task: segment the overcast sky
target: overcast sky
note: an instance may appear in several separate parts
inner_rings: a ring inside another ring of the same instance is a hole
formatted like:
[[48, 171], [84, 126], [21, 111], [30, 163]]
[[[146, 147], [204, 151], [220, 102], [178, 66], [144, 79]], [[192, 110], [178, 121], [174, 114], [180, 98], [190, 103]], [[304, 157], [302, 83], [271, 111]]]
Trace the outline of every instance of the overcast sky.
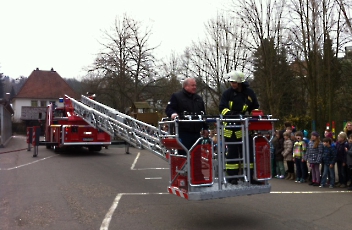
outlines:
[[107, 0], [96, 1], [90, 0], [0, 0], [0, 72], [15, 79], [20, 76], [28, 76], [36, 68], [47, 70], [54, 68], [63, 78], [78, 78], [84, 75], [83, 68], [91, 64], [101, 47], [97, 41], [102, 41], [103, 31], [107, 30], [113, 26], [116, 18], [121, 18], [125, 12], [130, 17], [142, 21], [144, 25], [152, 26], [151, 45], [161, 44], [157, 53], [160, 58], [167, 56], [173, 51], [180, 52], [193, 41], [204, 35], [204, 24], [213, 17], [232, 1], [230, 0]]

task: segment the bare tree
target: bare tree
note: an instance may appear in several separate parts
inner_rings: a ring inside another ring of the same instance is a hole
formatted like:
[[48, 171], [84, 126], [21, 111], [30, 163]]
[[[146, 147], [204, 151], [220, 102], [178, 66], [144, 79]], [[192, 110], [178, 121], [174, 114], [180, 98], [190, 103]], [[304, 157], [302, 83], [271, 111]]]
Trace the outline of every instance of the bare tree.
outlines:
[[250, 36], [246, 45], [246, 49], [251, 50], [253, 55], [254, 79], [254, 83], [255, 89], [258, 93], [260, 103], [267, 112], [279, 117], [280, 109], [280, 101], [291, 86], [290, 74], [286, 72], [287, 67], [282, 36], [284, 32], [283, 21], [283, 16], [285, 8], [285, 1], [267, 0], [268, 1], [245, 0], [233, 1], [234, 6], [233, 15], [246, 26], [245, 28]]
[[333, 82], [340, 80], [339, 68], [337, 64], [338, 54], [344, 45], [352, 39], [346, 36], [346, 30], [341, 26], [345, 23], [342, 16], [341, 5], [343, 1], [327, 0], [291, 0], [291, 6], [290, 17], [293, 18], [289, 26], [290, 30], [289, 36], [296, 59], [300, 60], [302, 72], [306, 72], [305, 77], [301, 77], [302, 85], [307, 88], [309, 101], [308, 111], [312, 119], [317, 122], [317, 127], [321, 129], [327, 121], [331, 121], [333, 116], [332, 111], [334, 110], [332, 101], [336, 89]]
[[283, 27], [283, 19], [286, 5], [286, 1], [276, 0], [266, 0], [262, 1], [252, 0], [240, 0], [238, 1], [233, 1], [233, 15], [242, 21], [251, 36], [250, 37], [251, 41], [248, 42], [248, 48], [253, 51], [259, 47], [265, 39], [273, 39], [275, 46], [280, 48], [282, 42], [282, 35], [284, 32], [285, 27]]
[[205, 26], [206, 32], [206, 38], [197, 42], [193, 42], [192, 46], [185, 50], [184, 54], [182, 57], [182, 70], [184, 75], [198, 78], [200, 87], [199, 88], [201, 93], [205, 99], [206, 110], [211, 113], [218, 113], [218, 106], [222, 92], [228, 83], [228, 79], [224, 75], [234, 69], [245, 71], [246, 73], [249, 61], [248, 58], [249, 54], [244, 45], [247, 39], [243, 25], [237, 24], [237, 21], [232, 18], [222, 15], [218, 15], [217, 18], [209, 20]]
[[110, 98], [117, 97], [120, 104], [115, 107], [122, 110], [130, 106], [133, 102], [141, 100], [146, 100], [148, 96], [144, 93], [147, 86], [154, 83], [161, 78], [156, 74], [155, 63], [156, 59], [152, 53], [157, 47], [149, 47], [148, 42], [152, 33], [150, 27], [143, 27], [142, 23], [124, 15], [122, 19], [115, 21], [115, 25], [111, 32], [105, 32], [105, 40], [101, 43], [104, 48], [98, 55], [91, 71], [96, 72], [98, 71], [105, 83], [100, 86], [104, 88], [105, 94], [108, 94]]

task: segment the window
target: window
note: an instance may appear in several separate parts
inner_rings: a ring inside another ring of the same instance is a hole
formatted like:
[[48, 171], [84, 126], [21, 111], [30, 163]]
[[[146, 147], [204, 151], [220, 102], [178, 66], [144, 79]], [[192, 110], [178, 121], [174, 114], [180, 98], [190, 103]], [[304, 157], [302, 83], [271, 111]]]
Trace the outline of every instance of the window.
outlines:
[[63, 117], [63, 114], [64, 116], [63, 110], [59, 109], [55, 109], [54, 113], [54, 117], [59, 118]]
[[46, 107], [47, 106], [46, 101], [40, 101], [40, 106], [42, 107]]
[[38, 107], [38, 101], [32, 100], [31, 103], [31, 107]]
[[54, 101], [48, 101], [50, 102], [48, 103], [53, 105], [53, 108], [57, 107], [56, 106], [56, 102]]

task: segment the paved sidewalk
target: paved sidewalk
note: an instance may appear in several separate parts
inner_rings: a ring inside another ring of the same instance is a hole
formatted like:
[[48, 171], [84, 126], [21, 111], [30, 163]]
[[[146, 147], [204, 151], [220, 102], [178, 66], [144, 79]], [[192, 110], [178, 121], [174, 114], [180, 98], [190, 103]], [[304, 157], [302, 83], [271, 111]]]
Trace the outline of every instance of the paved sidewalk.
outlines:
[[17, 136], [12, 136], [4, 145], [4, 147], [0, 148], [0, 154], [5, 153], [11, 152], [24, 150], [28, 148], [28, 144], [26, 142], [26, 136], [16, 135]]

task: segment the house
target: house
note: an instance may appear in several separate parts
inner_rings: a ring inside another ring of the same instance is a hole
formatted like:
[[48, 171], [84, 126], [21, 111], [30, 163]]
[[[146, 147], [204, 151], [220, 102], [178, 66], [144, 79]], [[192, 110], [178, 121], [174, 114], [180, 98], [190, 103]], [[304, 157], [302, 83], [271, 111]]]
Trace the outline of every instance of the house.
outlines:
[[69, 97], [78, 98], [78, 95], [74, 91], [58, 73], [54, 69], [48, 70], [39, 70], [37, 67], [30, 75], [16, 96], [12, 99], [12, 103], [14, 112], [13, 121], [16, 122], [20, 122], [25, 121], [27, 125], [31, 121], [45, 120], [46, 107], [51, 103], [59, 104], [59, 98], [63, 98], [66, 93]]
[[133, 117], [138, 120], [142, 121], [151, 125], [156, 126], [158, 125], [159, 117], [158, 113], [153, 111], [153, 110], [148, 102], [134, 102], [131, 108], [130, 107], [129, 115]]

